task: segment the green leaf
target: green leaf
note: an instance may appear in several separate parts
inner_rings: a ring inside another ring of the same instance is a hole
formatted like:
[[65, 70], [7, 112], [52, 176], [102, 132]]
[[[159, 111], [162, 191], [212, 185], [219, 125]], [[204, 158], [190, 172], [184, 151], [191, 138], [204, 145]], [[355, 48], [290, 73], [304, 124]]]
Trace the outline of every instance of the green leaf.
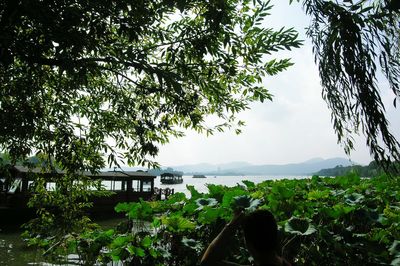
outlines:
[[155, 228], [157, 228], [161, 225], [161, 221], [160, 218], [156, 217], [155, 217], [152, 222], [152, 226]]
[[400, 264], [400, 257], [398, 257], [393, 260], [392, 261], [390, 265], [395, 266], [399, 266]]
[[233, 198], [232, 207], [235, 210], [239, 210], [239, 209], [248, 211], [250, 212], [256, 210], [256, 209], [261, 203], [262, 202], [258, 199], [254, 199], [247, 195], [243, 195], [241, 196], [237, 196]]
[[111, 246], [115, 248], [116, 247], [121, 247], [125, 245], [131, 241], [131, 237], [127, 236], [119, 236], [115, 238], [111, 244]]
[[400, 241], [398, 240], [394, 240], [390, 248], [389, 249], [390, 254], [397, 257], [400, 257]]
[[149, 253], [153, 258], [157, 258], [158, 256], [158, 254], [156, 250], [152, 248], [149, 249]]
[[240, 196], [248, 194], [248, 192], [243, 190], [243, 189], [236, 187], [232, 189], [225, 192], [222, 201], [222, 206], [228, 208], [230, 208], [233, 201], [236, 196]]
[[312, 190], [314, 191], [310, 191], [307, 195], [307, 199], [310, 200], [318, 200], [328, 198], [330, 194], [330, 191], [328, 190]]
[[199, 198], [202, 197], [202, 194], [197, 191], [193, 185], [186, 185], [187, 191], [188, 189], [191, 194], [191, 199], [194, 200]]
[[166, 203], [171, 204], [172, 204], [184, 201], [186, 200], [186, 195], [184, 193], [180, 192], [177, 192], [172, 195], [170, 195], [166, 201]]
[[162, 217], [161, 218], [162, 224], [166, 226], [168, 230], [172, 231], [173, 232], [178, 232], [183, 231], [192, 230], [195, 228], [195, 224], [187, 219], [183, 217], [179, 216], [175, 216], [169, 217], [164, 216]]
[[246, 180], [242, 180], [242, 184], [243, 183], [246, 185], [247, 189], [254, 189], [255, 187], [255, 183], [251, 181]]
[[143, 257], [145, 256], [145, 252], [142, 248], [138, 247], [135, 247], [135, 255], [140, 256], [138, 257]]
[[295, 194], [296, 193], [288, 188], [282, 186], [276, 185], [272, 187], [272, 192], [279, 195], [282, 199], [288, 199], [292, 198]]
[[203, 248], [203, 247], [200, 241], [197, 241], [197, 240], [184, 237], [182, 239], [182, 244], [185, 246], [198, 252], [201, 252]]
[[147, 248], [151, 246], [153, 242], [153, 241], [149, 236], [145, 236], [142, 240], [141, 242], [141, 246], [144, 246], [142, 247]]
[[196, 210], [202, 210], [205, 206], [212, 207], [217, 205], [218, 203], [216, 199], [212, 198], [199, 198], [195, 201], [198, 207]]
[[189, 215], [190, 215], [196, 212], [196, 211], [199, 207], [196, 202], [192, 202], [185, 204], [185, 206], [183, 207], [183, 211]]
[[332, 207], [328, 208], [323, 207], [321, 210], [321, 212], [325, 213], [329, 216], [335, 219], [337, 219], [344, 216], [346, 214], [351, 212], [355, 210], [355, 207], [351, 206], [347, 206], [343, 204], [337, 204]]
[[203, 224], [209, 224], [213, 223], [220, 217], [225, 214], [225, 210], [222, 208], [214, 208], [206, 207], [199, 213], [198, 217], [198, 221]]
[[222, 202], [222, 199], [226, 190], [224, 186], [220, 185], [210, 184], [205, 185], [207, 186], [209, 192], [209, 196], [216, 199], [218, 202]]
[[362, 202], [364, 198], [364, 196], [358, 193], [352, 193], [345, 196], [345, 202], [350, 205], [356, 205]]
[[311, 224], [311, 220], [306, 218], [303, 218], [293, 217], [289, 219], [285, 225], [285, 231], [291, 234], [300, 235], [309, 235], [313, 234], [317, 231], [316, 230], [315, 226]]
[[123, 203], [119, 203], [114, 207], [116, 208], [114, 208], [117, 213], [124, 212], [128, 212], [132, 209], [133, 205], [133, 203], [121, 202]]

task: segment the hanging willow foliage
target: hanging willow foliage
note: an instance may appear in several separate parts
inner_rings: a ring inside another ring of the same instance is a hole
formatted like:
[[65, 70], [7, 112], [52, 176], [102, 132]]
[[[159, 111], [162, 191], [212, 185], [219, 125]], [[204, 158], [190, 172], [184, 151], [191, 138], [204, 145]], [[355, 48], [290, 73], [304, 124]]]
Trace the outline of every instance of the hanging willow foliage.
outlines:
[[366, 141], [371, 153], [376, 161], [380, 162], [383, 166], [388, 167], [390, 161], [400, 161], [400, 144], [391, 131], [385, 113], [385, 108], [378, 83], [378, 73], [381, 69], [395, 95], [393, 103], [395, 107], [400, 97], [400, 55], [399, 50], [400, 22], [399, 1], [338, 1], [304, 0], [303, 5], [306, 13], [312, 17], [312, 21], [307, 31], [307, 35], [312, 39], [315, 59], [319, 67], [320, 76], [323, 89], [322, 95], [332, 113], [331, 115], [334, 128], [338, 137], [338, 141], [344, 145], [347, 154], [353, 149], [354, 134], [362, 131], [366, 137]]

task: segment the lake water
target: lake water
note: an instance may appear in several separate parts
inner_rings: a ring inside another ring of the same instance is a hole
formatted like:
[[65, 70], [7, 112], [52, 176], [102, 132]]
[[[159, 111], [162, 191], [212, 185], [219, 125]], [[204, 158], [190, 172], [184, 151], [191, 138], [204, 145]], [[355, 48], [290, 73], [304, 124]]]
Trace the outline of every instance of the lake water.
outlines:
[[[20, 237], [21, 230], [16, 226], [9, 226], [0, 228], [0, 265], [3, 266], [39, 265], [52, 265], [47, 263], [44, 264], [40, 253], [33, 249], [26, 248], [23, 243]], [[241, 180], [247, 180], [258, 183], [268, 180], [291, 179], [300, 179], [309, 178], [306, 176], [231, 176], [208, 176], [205, 178], [192, 178], [192, 176], [183, 176], [183, 184], [165, 185], [160, 183], [160, 177], [157, 177], [155, 181], [155, 187], [162, 188], [173, 188], [175, 192], [183, 192], [188, 196], [191, 194], [186, 190], [186, 185], [192, 185], [200, 192], [207, 192], [206, 184], [216, 184], [228, 186], [234, 186], [237, 184], [243, 184]], [[109, 221], [102, 221], [100, 225], [107, 227], [113, 224], [117, 224], [115, 220], [111, 220]]]
[[175, 192], [182, 192], [188, 195], [190, 195], [187, 189], [186, 190], [186, 185], [192, 185], [200, 192], [207, 192], [206, 184], [213, 184], [229, 186], [234, 186], [237, 184], [243, 185], [242, 180], [248, 180], [253, 182], [257, 184], [258, 183], [268, 180], [293, 179], [300, 179], [309, 178], [309, 176], [206, 176], [206, 178], [192, 178], [192, 176], [183, 176], [183, 180], [184, 180], [182, 184], [168, 185], [160, 183], [160, 179], [158, 176], [155, 182], [155, 187], [164, 188], [173, 188]]

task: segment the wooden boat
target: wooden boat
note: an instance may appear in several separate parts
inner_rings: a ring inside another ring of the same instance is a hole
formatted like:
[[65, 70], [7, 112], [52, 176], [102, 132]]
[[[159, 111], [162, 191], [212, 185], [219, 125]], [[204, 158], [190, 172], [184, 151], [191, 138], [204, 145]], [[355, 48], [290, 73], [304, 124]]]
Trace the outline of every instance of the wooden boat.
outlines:
[[182, 175], [174, 173], [165, 173], [161, 174], [160, 182], [163, 184], [179, 184], [183, 183]]
[[[143, 171], [129, 171], [125, 172], [121, 171], [111, 171], [107, 172], [101, 172], [97, 174], [85, 173], [83, 174], [93, 179], [100, 180], [103, 187], [107, 190], [112, 191], [113, 195], [106, 197], [96, 197], [92, 199], [93, 205], [89, 212], [94, 213], [114, 212], [113, 209], [118, 202], [128, 202], [137, 201], [141, 198], [144, 200], [150, 200], [154, 195], [154, 184], [155, 176]], [[22, 166], [15, 166], [10, 170], [12, 182], [7, 183], [6, 178], [0, 178], [0, 212], [8, 211], [21, 213], [22, 212], [32, 210], [27, 207], [27, 203], [32, 194], [31, 188], [34, 182], [35, 175], [39, 175], [47, 181], [45, 185], [47, 190], [51, 191], [55, 189], [57, 185], [57, 178], [65, 174], [63, 171], [44, 172], [39, 168], [30, 169]]]
[[206, 178], [206, 176], [204, 175], [193, 175], [193, 178]]

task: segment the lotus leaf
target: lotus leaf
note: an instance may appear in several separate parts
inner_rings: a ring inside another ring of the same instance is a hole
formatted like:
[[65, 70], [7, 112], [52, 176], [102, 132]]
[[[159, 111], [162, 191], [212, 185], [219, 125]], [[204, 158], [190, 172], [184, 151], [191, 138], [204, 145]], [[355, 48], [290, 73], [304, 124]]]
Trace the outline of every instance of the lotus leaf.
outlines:
[[254, 211], [261, 203], [262, 202], [258, 199], [254, 199], [247, 195], [243, 195], [241, 196], [237, 196], [233, 198], [232, 208], [235, 210], [239, 209], [243, 209], [249, 211]]
[[345, 196], [345, 202], [350, 205], [354, 205], [358, 204], [363, 201], [364, 197], [364, 196], [358, 193], [352, 193], [350, 194]]
[[142, 201], [139, 203], [135, 203], [131, 204], [131, 208], [128, 213], [129, 218], [133, 219], [137, 219], [142, 220], [152, 221], [153, 217], [153, 210], [148, 202]]
[[133, 246], [132, 247], [131, 245], [127, 247], [128, 252], [132, 255], [138, 256], [139, 257], [143, 257], [145, 256], [145, 252], [142, 248]]
[[256, 187], [254, 182], [246, 180], [243, 180], [242, 183], [246, 185], [247, 189], [254, 189]]
[[201, 243], [202, 242], [191, 239], [184, 237], [182, 240], [183, 245], [198, 252], [201, 252], [203, 248]]
[[396, 257], [400, 257], [400, 241], [396, 240], [392, 243], [392, 244], [390, 248], [389, 249], [390, 254]]
[[123, 203], [119, 203], [114, 207], [115, 211], [119, 213], [120, 212], [129, 212], [131, 208], [132, 208], [134, 204], [135, 204], [137, 203], [133, 203], [121, 202]]
[[282, 199], [288, 199], [292, 198], [295, 194], [296, 193], [292, 190], [284, 186], [275, 186], [272, 188], [272, 192], [279, 195]]
[[246, 195], [249, 193], [247, 192], [242, 189], [238, 187], [236, 187], [226, 192], [225, 193], [222, 200], [222, 206], [227, 208], [231, 207], [231, 205], [233, 202], [235, 197], [239, 196]]
[[[181, 193], [168, 200], [152, 203], [142, 202], [136, 203], [123, 203], [116, 206], [119, 211], [129, 213], [131, 217], [152, 216], [152, 226], [156, 229], [129, 237], [116, 233], [121, 231], [108, 231], [101, 234], [94, 232], [84, 234], [77, 247], [71, 244], [70, 250], [84, 250], [103, 263], [112, 260], [127, 261], [134, 256], [138, 259], [145, 253], [144, 260], [150, 265], [171, 265], [172, 257], [176, 265], [195, 265], [198, 256], [209, 243], [210, 238], [219, 231], [225, 220], [231, 219], [233, 207], [250, 210], [262, 208], [270, 210], [279, 222], [279, 230], [286, 240], [294, 239], [285, 246], [288, 253], [298, 258], [301, 265], [315, 265], [329, 260], [328, 264], [337, 265], [400, 265], [400, 242], [398, 235], [400, 220], [400, 206], [399, 201], [400, 179], [362, 179], [362, 183], [356, 178], [314, 178], [314, 182], [308, 179], [302, 180], [289, 180], [267, 181], [256, 184], [254, 188], [248, 183], [244, 186], [229, 187], [220, 185], [207, 185], [209, 193], [201, 193], [189, 186], [193, 197], [185, 199]], [[248, 262], [248, 252], [237, 254], [237, 262]], [[244, 248], [240, 235], [235, 235], [237, 244]], [[261, 201], [264, 205], [258, 206]]]
[[185, 194], [181, 192], [177, 192], [172, 195], [170, 195], [166, 201], [166, 202], [170, 204], [179, 203], [186, 200], [186, 196]]
[[210, 207], [214, 206], [218, 204], [217, 200], [213, 198], [200, 198], [196, 200], [196, 203], [198, 207], [196, 210], [201, 210], [206, 206], [210, 206]]
[[146, 248], [149, 248], [147, 247], [151, 246], [152, 242], [152, 240], [149, 236], [145, 236], [141, 241], [141, 245]]
[[123, 235], [116, 237], [112, 243], [111, 244], [112, 247], [120, 247], [125, 245], [131, 241], [132, 239], [132, 237]]
[[195, 202], [191, 202], [186, 204], [185, 205], [183, 208], [184, 213], [188, 214], [189, 215], [190, 215], [196, 212], [196, 211], [198, 207], [197, 203]]
[[191, 230], [195, 229], [195, 224], [187, 219], [186, 219], [183, 217], [179, 216], [175, 216], [169, 217], [163, 216], [161, 219], [163, 225], [167, 226], [167, 229], [171, 231], [176, 232]]
[[395, 266], [399, 266], [400, 264], [400, 257], [395, 258], [393, 261], [392, 261], [390, 265]]
[[383, 223], [386, 219], [382, 214], [378, 214], [376, 211], [364, 208], [362, 209], [358, 209], [354, 211], [353, 218], [358, 220], [359, 221], [363, 221], [363, 223]]
[[292, 234], [301, 235], [305, 236], [306, 235], [310, 235], [316, 232], [316, 228], [311, 224], [311, 220], [306, 218], [291, 217], [285, 225], [285, 231]]
[[309, 200], [316, 200], [328, 198], [330, 194], [329, 190], [313, 190], [308, 193], [307, 198]]
[[207, 186], [209, 192], [209, 196], [214, 198], [218, 201], [221, 202], [224, 195], [226, 191], [225, 187], [221, 185], [209, 184], [205, 185]]
[[225, 209], [221, 208], [214, 208], [206, 207], [200, 212], [198, 217], [198, 221], [203, 224], [210, 224], [214, 222], [215, 222], [215, 220], [223, 215]]
[[193, 185], [186, 185], [187, 191], [188, 189], [191, 194], [191, 199], [196, 199], [202, 197], [202, 194], [197, 191]]

